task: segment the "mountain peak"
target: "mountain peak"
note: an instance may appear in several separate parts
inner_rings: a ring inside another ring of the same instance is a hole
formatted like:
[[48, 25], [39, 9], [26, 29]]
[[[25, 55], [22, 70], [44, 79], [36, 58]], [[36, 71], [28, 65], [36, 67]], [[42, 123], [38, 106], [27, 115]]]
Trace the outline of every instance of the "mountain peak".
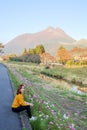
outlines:
[[47, 32], [51, 32], [55, 30], [55, 28], [51, 26], [49, 26], [46, 30]]
[[57, 27], [58, 28], [55, 28], [51, 26], [49, 26], [45, 31], [49, 33], [55, 33], [59, 34], [66, 35], [66, 34], [62, 29]]

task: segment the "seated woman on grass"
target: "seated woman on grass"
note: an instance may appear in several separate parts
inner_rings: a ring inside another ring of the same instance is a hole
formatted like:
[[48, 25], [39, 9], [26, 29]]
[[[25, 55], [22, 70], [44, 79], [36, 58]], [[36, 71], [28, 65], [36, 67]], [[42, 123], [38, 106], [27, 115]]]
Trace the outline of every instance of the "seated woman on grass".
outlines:
[[16, 95], [12, 104], [12, 111], [14, 112], [18, 112], [16, 113], [26, 110], [29, 118], [31, 119], [29, 120], [37, 120], [35, 119], [37, 118], [32, 116], [30, 106], [33, 106], [33, 104], [28, 102], [24, 101], [24, 95], [23, 97], [24, 89], [24, 85], [22, 84], [20, 85], [19, 85]]

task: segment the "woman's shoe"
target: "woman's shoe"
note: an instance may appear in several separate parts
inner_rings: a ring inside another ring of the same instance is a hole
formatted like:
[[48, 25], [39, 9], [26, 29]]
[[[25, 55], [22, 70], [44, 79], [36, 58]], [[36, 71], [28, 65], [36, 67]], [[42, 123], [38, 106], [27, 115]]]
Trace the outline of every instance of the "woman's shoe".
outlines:
[[30, 121], [34, 121], [38, 118], [32, 116], [30, 119]]

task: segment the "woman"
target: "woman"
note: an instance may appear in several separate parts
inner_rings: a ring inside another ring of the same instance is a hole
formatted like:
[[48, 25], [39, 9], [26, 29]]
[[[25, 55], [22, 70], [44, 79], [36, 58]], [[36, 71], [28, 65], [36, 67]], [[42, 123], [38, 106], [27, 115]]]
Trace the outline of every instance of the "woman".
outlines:
[[12, 104], [12, 111], [14, 112], [18, 112], [16, 113], [26, 110], [29, 118], [31, 119], [29, 120], [35, 120], [36, 118], [32, 116], [30, 108], [30, 106], [33, 106], [33, 104], [28, 102], [24, 101], [24, 95], [23, 97], [24, 89], [24, 85], [22, 84], [20, 85], [19, 86], [19, 87], [17, 91], [16, 95]]

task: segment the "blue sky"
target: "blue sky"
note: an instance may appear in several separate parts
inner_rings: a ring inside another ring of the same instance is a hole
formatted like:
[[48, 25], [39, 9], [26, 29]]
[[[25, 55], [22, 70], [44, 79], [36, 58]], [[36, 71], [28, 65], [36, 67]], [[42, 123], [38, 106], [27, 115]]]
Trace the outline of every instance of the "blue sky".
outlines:
[[0, 0], [0, 42], [2, 42], [4, 44], [11, 40], [17, 36], [26, 33], [35, 33], [43, 30], [51, 26], [55, 28], [59, 28], [58, 27], [62, 29], [70, 36], [76, 40], [79, 40], [83, 38], [87, 39], [87, 0]]

